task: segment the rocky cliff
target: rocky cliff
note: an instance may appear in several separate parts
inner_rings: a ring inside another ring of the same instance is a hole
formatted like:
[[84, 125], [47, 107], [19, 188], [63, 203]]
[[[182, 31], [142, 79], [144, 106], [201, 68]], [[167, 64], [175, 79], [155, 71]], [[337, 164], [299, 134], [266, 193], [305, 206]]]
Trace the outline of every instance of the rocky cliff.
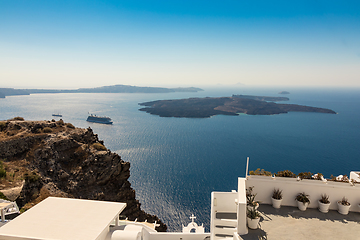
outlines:
[[56, 196], [122, 202], [126, 202], [128, 207], [121, 213], [131, 220], [136, 220], [152, 222], [156, 221], [161, 225], [156, 229], [160, 231], [166, 231], [166, 226], [156, 216], [148, 214], [141, 210], [140, 204], [135, 197], [135, 192], [131, 187], [128, 179], [130, 175], [130, 163], [122, 160], [120, 156], [108, 150], [93, 132], [91, 128], [86, 129], [76, 128], [71, 124], [61, 121], [22, 121], [20, 118], [6, 121], [0, 121], [0, 158], [7, 176], [1, 178], [0, 190], [23, 184], [22, 190], [16, 200], [20, 208], [27, 209], [49, 196]]

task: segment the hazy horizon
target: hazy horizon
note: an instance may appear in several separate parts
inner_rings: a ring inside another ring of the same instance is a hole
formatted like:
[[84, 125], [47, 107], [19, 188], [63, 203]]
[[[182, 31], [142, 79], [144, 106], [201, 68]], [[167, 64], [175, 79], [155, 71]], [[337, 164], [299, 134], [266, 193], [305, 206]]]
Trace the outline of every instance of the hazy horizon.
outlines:
[[[203, 90], [223, 89], [227, 89], [231, 88], [237, 91], [246, 90], [267, 89], [276, 91], [280, 92], [281, 91], [304, 90], [309, 89], [316, 90], [332, 90], [330, 91], [339, 90], [353, 90], [357, 91], [360, 90], [360, 86], [330, 86], [310, 85], [306, 86], [300, 85], [256, 85], [234, 84], [223, 84], [217, 83], [219, 84], [214, 84], [210, 85], [208, 84], [200, 85], [194, 84], [196, 85], [188, 85], [166, 84], [162, 85], [158, 84], [146, 84], [142, 85], [122, 84], [104, 85], [94, 86], [93, 88], [101, 87], [106, 86], [123, 85], [127, 85], [139, 87], [148, 87], [171, 88], [179, 88], [177, 87], [184, 88], [191, 87], [200, 88]], [[8, 87], [0, 86], [0, 88], [28, 89], [33, 89], [56, 90], [75, 90], [83, 88], [91, 88], [86, 86], [76, 87], [58, 87], [60, 88], [52, 87], [35, 87], [31, 86], [25, 87], [27, 86], [19, 87]]]
[[113, 85], [197, 87], [208, 85], [213, 86], [222, 85], [227, 86], [236, 85], [239, 81], [247, 86], [340, 87], [360, 87], [360, 2], [352, 1], [302, 1], [298, 2], [257, 0], [249, 2], [225, 1], [144, 1], [77, 1], [13, 0], [0, 2], [0, 21], [7, 24], [0, 24], [0, 70], [1, 87], [22, 88], [72, 89], [97, 87]]

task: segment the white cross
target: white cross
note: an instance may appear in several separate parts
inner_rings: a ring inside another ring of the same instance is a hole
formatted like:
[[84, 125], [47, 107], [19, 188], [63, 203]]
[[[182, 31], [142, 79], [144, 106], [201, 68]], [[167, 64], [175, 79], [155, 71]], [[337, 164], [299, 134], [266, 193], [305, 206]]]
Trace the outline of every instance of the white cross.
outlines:
[[192, 220], [193, 223], [195, 221], [193, 220], [197, 218], [192, 214], [193, 215], [189, 218]]

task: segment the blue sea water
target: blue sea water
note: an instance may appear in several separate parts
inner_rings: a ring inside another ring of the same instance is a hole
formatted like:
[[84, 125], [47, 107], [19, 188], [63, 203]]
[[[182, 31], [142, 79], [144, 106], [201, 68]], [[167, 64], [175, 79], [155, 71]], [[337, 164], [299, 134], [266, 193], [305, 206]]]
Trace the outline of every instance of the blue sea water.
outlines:
[[[327, 178], [331, 175], [348, 174], [352, 170], [360, 170], [359, 162], [360, 156], [360, 89], [285, 89], [291, 92], [289, 103], [328, 108], [339, 114], [303, 113], [292, 112], [285, 114], [266, 116], [251, 116], [242, 114], [238, 116], [216, 116], [204, 119], [172, 118], [162, 118], [139, 111], [138, 103], [153, 100], [198, 97], [211, 97], [230, 96], [234, 94], [247, 94], [269, 96], [279, 96], [278, 92], [284, 89], [267, 88], [241, 88], [237, 89], [206, 89], [202, 92], [194, 93], [144, 94], [36, 94], [28, 96], [14, 96], [0, 99], [0, 119], [8, 119], [19, 115], [28, 120], [52, 120], [51, 114], [61, 112], [63, 121], [71, 123], [78, 127], [91, 127], [105, 143], [106, 147], [117, 153], [126, 161], [131, 162], [131, 174], [130, 181], [144, 210], [159, 217], [168, 225], [170, 230], [181, 231], [181, 224], [188, 224], [190, 214], [196, 214], [198, 223], [203, 223], [209, 231], [210, 205], [210, 192], [215, 191], [229, 191], [237, 188], [237, 177], [245, 175], [246, 158], [250, 157], [250, 171], [260, 168], [273, 172], [288, 169], [296, 173], [306, 171], [323, 173]], [[88, 112], [111, 117], [114, 122], [112, 126], [86, 122]]]

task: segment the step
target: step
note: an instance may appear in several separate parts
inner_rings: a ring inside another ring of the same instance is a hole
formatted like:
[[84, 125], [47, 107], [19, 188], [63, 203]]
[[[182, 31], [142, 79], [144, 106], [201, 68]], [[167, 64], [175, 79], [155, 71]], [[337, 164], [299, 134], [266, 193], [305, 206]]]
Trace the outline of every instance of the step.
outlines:
[[221, 226], [236, 227], [237, 225], [237, 220], [229, 219], [215, 219], [214, 221], [214, 225], [217, 226]]
[[233, 236], [234, 232], [238, 231], [237, 230], [237, 228], [231, 227], [216, 227], [214, 230], [214, 234], [217, 235], [224, 235]]
[[214, 240], [233, 240], [233, 236], [229, 237], [231, 236], [216, 236], [216, 234]]

